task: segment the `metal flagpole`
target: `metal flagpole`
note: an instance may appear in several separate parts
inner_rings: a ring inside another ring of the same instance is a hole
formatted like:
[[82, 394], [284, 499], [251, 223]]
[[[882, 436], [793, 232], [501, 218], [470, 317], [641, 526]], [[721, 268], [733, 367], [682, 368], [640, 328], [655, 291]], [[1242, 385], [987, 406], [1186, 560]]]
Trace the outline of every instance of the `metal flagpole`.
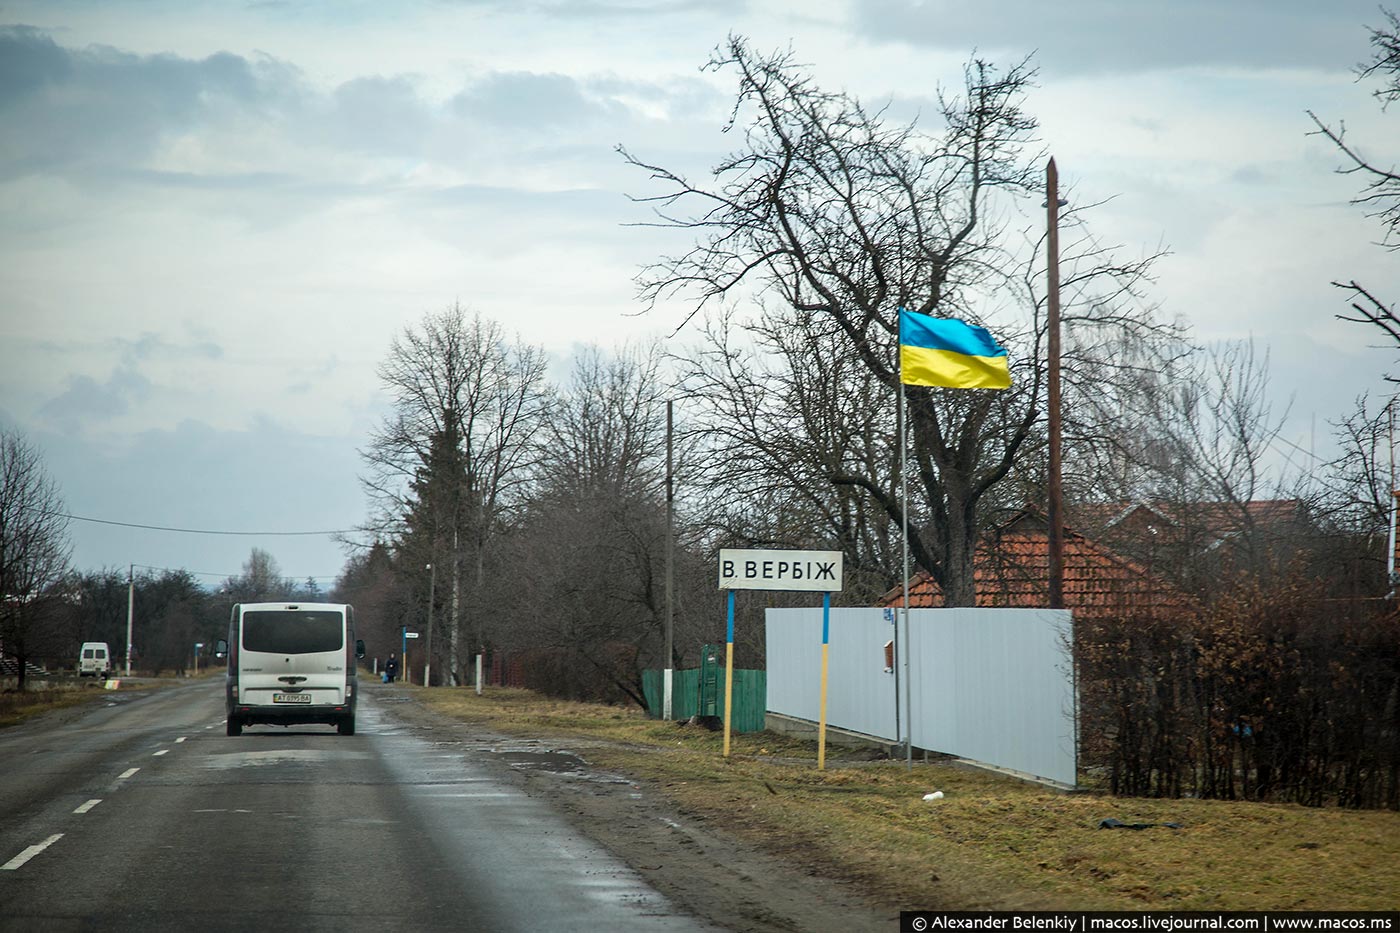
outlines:
[[[909, 514], [907, 488], [907, 423], [901, 425], [901, 465], [900, 474], [903, 533], [903, 613], [904, 633], [902, 657], [904, 669], [904, 703], [905, 707], [904, 740], [906, 764], [912, 770], [912, 713], [909, 656], [911, 652], [909, 613], [910, 562], [909, 549]], [[905, 384], [901, 372], [900, 393], [900, 407], [905, 416], [901, 421], [907, 421]]]
[[[894, 627], [894, 644], [895, 648], [893, 660], [896, 738], [897, 742], [902, 742], [903, 738], [900, 693], [901, 684], [900, 667], [904, 654], [904, 648], [900, 632], [900, 620], [896, 619]], [[899, 395], [897, 402], [897, 417], [896, 432], [900, 448], [898, 461], [901, 478], [901, 491], [904, 466], [904, 387], [898, 359], [896, 359], [896, 373], [901, 376]], [[901, 524], [903, 551], [904, 555], [902, 567], [903, 581], [903, 611], [907, 614], [908, 565], [907, 552], [907, 522], [901, 513]], [[902, 514], [904, 507], [904, 498], [902, 490], [900, 501]], [[896, 350], [898, 354], [899, 347], [897, 342]]]

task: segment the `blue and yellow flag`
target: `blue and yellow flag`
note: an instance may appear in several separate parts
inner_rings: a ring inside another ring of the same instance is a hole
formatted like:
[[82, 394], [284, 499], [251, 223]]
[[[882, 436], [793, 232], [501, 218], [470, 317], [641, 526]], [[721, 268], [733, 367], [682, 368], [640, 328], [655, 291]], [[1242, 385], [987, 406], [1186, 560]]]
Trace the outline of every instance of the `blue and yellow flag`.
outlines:
[[899, 313], [899, 332], [901, 380], [904, 384], [936, 387], [1006, 389], [1011, 385], [1006, 350], [998, 345], [986, 330], [955, 319], [934, 317], [900, 308]]

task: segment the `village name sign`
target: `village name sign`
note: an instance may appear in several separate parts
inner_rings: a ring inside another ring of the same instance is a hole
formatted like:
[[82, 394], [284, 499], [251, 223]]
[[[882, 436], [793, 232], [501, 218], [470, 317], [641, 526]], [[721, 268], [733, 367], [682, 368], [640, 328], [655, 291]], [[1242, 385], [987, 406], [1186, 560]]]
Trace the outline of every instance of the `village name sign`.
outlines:
[[839, 551], [744, 549], [721, 549], [719, 556], [719, 588], [723, 590], [761, 590], [839, 592], [843, 590], [843, 554]]

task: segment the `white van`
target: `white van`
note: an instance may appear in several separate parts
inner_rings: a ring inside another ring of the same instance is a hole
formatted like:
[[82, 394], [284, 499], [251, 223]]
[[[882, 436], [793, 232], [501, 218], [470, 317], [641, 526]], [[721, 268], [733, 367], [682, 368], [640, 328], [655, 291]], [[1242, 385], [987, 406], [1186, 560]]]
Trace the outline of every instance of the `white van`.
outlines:
[[357, 659], [364, 656], [364, 642], [355, 640], [353, 607], [346, 604], [300, 603], [261, 603], [234, 605], [227, 640], [216, 643], [216, 656], [227, 654], [226, 703], [227, 735], [238, 736], [245, 725], [321, 723], [335, 725], [341, 735], [354, 735], [357, 694]]
[[94, 676], [106, 679], [111, 672], [110, 654], [108, 643], [100, 642], [84, 642], [81, 647], [78, 668], [79, 677]]

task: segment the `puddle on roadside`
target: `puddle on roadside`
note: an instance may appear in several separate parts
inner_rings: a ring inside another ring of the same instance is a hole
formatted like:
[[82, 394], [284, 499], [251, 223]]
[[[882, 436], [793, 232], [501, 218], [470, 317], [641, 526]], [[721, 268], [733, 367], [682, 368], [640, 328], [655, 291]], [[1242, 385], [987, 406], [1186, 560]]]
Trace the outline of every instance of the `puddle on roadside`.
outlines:
[[585, 762], [580, 758], [570, 753], [551, 750], [543, 751], [512, 750], [492, 751], [494, 756], [512, 766], [523, 770], [542, 771], [553, 773], [574, 773], [582, 771]]
[[630, 784], [629, 780], [621, 776], [588, 769], [586, 761], [573, 753], [556, 750], [532, 750], [517, 747], [491, 749], [488, 754], [518, 770], [534, 773], [542, 773], [599, 784]]

